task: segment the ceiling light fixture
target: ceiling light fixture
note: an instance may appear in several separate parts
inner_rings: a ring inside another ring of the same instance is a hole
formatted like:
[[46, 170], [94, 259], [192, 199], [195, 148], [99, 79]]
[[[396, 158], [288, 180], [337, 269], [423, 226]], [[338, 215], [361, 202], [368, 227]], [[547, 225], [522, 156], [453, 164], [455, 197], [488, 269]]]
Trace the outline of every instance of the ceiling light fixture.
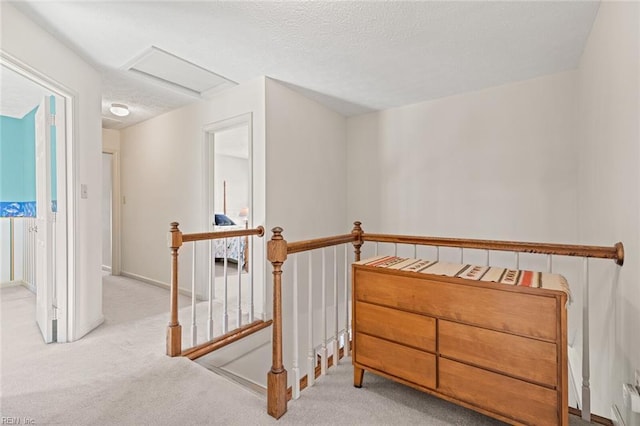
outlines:
[[129, 115], [130, 112], [128, 106], [123, 104], [116, 103], [112, 103], [110, 108], [110, 112], [115, 115], [120, 117], [124, 117]]

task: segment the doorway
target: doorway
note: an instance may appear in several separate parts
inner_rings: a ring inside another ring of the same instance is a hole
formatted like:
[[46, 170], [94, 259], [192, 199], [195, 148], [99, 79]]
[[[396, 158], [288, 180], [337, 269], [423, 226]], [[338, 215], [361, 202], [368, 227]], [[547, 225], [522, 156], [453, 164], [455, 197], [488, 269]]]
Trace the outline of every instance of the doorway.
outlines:
[[117, 276], [121, 275], [121, 255], [120, 240], [121, 218], [120, 199], [121, 201], [120, 180], [120, 153], [118, 148], [103, 146], [102, 155], [102, 198], [101, 202], [102, 230], [102, 268], [103, 274], [108, 274]]
[[112, 275], [112, 261], [113, 257], [112, 253], [113, 243], [113, 189], [113, 154], [106, 152], [102, 152], [102, 184], [103, 188], [102, 195], [102, 271]]
[[[0, 214], [2, 218], [2, 252], [9, 251], [10, 285], [21, 285], [35, 291], [36, 307], [36, 321], [46, 343], [67, 341], [70, 326], [68, 281], [73, 269], [73, 257], [69, 243], [73, 237], [73, 203], [67, 196], [72, 183], [71, 128], [70, 120], [73, 97], [61, 86], [3, 53], [0, 57], [0, 66], [2, 74], [1, 87], [3, 98], [1, 114], [17, 133], [8, 135], [8, 126], [3, 122], [0, 147], [2, 162], [0, 184]], [[4, 232], [5, 222], [9, 224], [9, 232]], [[5, 270], [4, 259], [2, 255], [3, 264], [1, 270]]]

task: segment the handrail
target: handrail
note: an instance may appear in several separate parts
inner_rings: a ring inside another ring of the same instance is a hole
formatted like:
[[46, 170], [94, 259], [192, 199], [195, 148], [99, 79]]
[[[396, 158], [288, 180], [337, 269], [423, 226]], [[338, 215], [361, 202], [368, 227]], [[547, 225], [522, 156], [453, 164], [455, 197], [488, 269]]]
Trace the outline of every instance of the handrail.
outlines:
[[288, 243], [287, 248], [287, 254], [292, 254], [307, 251], [353, 242], [357, 240], [357, 235], [351, 234], [340, 235], [315, 239]]
[[624, 248], [621, 242], [616, 243], [613, 247], [578, 245], [555, 244], [549, 243], [517, 242], [509, 241], [429, 237], [421, 237], [400, 235], [384, 234], [362, 233], [362, 240], [367, 241], [404, 244], [428, 245], [435, 246], [504, 251], [559, 255], [583, 257], [614, 259], [618, 265], [622, 266], [624, 262]]
[[202, 233], [182, 234], [182, 242], [191, 242], [217, 239], [237, 237], [248, 236], [257, 236], [261, 237], [264, 236], [264, 229], [261, 225], [254, 229], [241, 229], [226, 231], [217, 231]]

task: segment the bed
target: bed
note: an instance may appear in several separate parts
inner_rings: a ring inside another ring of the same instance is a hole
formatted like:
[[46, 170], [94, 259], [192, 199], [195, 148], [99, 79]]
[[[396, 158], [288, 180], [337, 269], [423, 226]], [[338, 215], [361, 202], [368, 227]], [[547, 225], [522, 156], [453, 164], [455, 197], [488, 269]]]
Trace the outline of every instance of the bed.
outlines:
[[[214, 257], [217, 261], [226, 259], [242, 266], [245, 271], [248, 270], [248, 238], [244, 237], [238, 237], [240, 238], [214, 239]], [[245, 229], [247, 225], [238, 225], [226, 215], [222, 214], [214, 214], [214, 231], [228, 231], [238, 229]]]
[[354, 386], [362, 387], [364, 370], [377, 374], [513, 424], [528, 424], [568, 425], [567, 319], [566, 303], [571, 297], [566, 280], [560, 275], [485, 266], [466, 265], [391, 256], [380, 256], [353, 263], [353, 348]]

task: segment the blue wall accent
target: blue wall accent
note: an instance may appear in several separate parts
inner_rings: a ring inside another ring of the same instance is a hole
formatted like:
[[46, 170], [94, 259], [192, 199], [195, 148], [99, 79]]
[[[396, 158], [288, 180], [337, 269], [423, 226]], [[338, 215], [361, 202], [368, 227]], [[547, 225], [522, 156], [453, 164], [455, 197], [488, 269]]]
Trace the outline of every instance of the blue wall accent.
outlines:
[[[36, 216], [36, 181], [35, 158], [35, 118], [38, 106], [21, 119], [4, 116], [0, 116], [0, 217], [19, 216]], [[55, 127], [51, 125], [51, 192], [52, 200], [50, 208], [53, 212], [57, 211], [57, 201], [56, 136]], [[55, 97], [51, 96], [50, 101], [51, 114], [55, 114]]]
[[0, 115], [0, 201], [2, 205], [0, 209], [0, 216], [35, 216], [36, 187], [35, 176], [35, 121], [36, 107], [21, 119], [17, 119]]

